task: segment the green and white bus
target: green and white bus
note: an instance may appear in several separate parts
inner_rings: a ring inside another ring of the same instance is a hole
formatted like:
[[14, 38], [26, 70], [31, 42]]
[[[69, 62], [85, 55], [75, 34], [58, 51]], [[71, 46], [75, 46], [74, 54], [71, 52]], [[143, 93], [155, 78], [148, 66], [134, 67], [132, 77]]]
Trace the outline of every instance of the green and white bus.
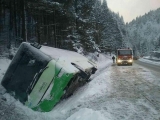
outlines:
[[7, 91], [13, 95], [17, 99], [25, 105], [34, 110], [37, 111], [47, 112], [52, 110], [53, 108], [61, 99], [66, 98], [72, 94], [78, 87], [86, 83], [90, 77], [92, 73], [93, 75], [97, 69], [96, 64], [90, 61], [85, 57], [76, 52], [64, 50], [46, 46], [41, 46], [37, 44], [31, 44], [23, 42], [20, 46], [16, 54], [10, 64], [3, 78], [1, 83]]

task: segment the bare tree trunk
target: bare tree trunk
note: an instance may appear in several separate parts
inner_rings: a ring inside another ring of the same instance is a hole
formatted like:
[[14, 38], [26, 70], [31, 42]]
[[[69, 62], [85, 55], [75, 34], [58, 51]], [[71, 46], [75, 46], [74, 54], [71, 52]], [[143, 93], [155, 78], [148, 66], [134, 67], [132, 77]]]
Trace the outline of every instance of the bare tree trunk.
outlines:
[[37, 29], [38, 41], [39, 44], [41, 44], [40, 33], [40, 27], [38, 22]]
[[21, 3], [21, 8], [22, 12], [21, 10], [22, 23], [22, 35], [23, 41], [26, 41], [26, 31], [25, 18], [25, 0], [21, 0], [22, 5]]
[[54, 32], [54, 40], [55, 44], [54, 42], [55, 46], [53, 47], [57, 47], [56, 32], [56, 12], [55, 14], [56, 11], [54, 9], [54, 25], [55, 23]]
[[39, 19], [39, 15], [37, 15], [36, 18], [37, 23], [36, 27], [36, 31], [38, 40], [38, 43], [41, 44], [40, 29], [40, 24], [41, 24]]
[[13, 28], [13, 24], [12, 20], [13, 22], [12, 11], [13, 11], [12, 6], [12, 1], [10, 0], [9, 6], [10, 10], [10, 14], [9, 23], [9, 32], [8, 30], [9, 34], [9, 37], [7, 45], [7, 48], [10, 49], [11, 47], [11, 35]]
[[16, 22], [17, 16], [17, 11], [16, 13], [17, 9], [16, 0], [12, 1], [14, 2], [14, 25], [15, 33], [14, 31], [15, 35], [15, 45], [16, 47], [17, 39], [17, 34], [18, 36], [17, 31], [17, 20]]

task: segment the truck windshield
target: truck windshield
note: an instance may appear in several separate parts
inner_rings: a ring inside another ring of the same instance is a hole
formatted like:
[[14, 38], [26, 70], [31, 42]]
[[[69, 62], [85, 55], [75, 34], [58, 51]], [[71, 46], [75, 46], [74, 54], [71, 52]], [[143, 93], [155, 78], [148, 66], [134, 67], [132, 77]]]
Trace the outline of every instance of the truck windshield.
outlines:
[[118, 55], [132, 55], [132, 50], [118, 50]]

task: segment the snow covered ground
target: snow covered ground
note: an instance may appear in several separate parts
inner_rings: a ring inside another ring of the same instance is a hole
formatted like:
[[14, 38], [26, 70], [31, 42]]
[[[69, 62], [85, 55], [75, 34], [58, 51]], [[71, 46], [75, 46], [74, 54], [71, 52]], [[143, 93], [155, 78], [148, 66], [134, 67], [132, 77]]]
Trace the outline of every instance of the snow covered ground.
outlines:
[[151, 64], [157, 65], [160, 66], [160, 59], [156, 58], [154, 59], [153, 57], [151, 61], [149, 57], [149, 56], [148, 56], [138, 59], [143, 62], [145, 62]]
[[[17, 101], [7, 93], [6, 94], [4, 89], [0, 84], [0, 120], [61, 120], [160, 120], [160, 97], [159, 93], [160, 89], [160, 78], [156, 78], [148, 69], [141, 67], [135, 64], [132, 66], [117, 66], [114, 64], [112, 64], [111, 56], [107, 56], [102, 54], [101, 53], [97, 63], [98, 65], [98, 70], [95, 74], [91, 76], [92, 81], [91, 81], [76, 91], [72, 96], [67, 99], [62, 101], [54, 107], [54, 109], [50, 112], [42, 113], [34, 111], [24, 106], [18, 101]], [[10, 62], [11, 61], [5, 58], [0, 58], [0, 82]], [[141, 61], [145, 61], [145, 59], [141, 59]]]

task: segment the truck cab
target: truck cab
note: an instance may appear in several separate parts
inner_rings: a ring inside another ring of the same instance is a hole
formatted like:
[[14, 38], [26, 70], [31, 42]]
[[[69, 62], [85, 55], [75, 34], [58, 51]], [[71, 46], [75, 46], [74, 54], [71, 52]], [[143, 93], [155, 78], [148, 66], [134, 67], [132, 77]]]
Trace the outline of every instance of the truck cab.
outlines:
[[133, 61], [133, 50], [129, 48], [125, 49], [117, 49], [116, 54], [116, 61], [117, 65], [132, 65]]

